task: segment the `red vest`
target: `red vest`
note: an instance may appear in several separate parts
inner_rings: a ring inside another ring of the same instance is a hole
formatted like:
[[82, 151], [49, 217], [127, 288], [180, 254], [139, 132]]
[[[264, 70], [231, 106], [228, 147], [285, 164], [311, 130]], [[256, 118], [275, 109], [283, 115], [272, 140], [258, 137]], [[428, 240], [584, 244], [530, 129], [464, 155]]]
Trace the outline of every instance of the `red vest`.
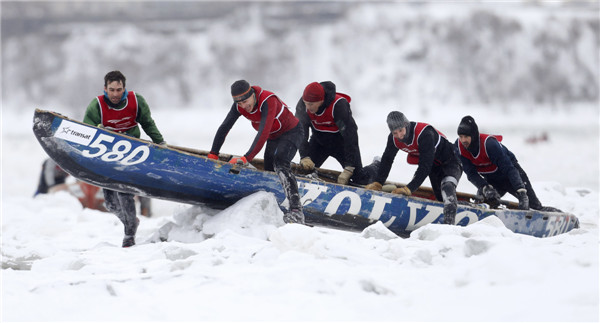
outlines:
[[98, 96], [97, 99], [100, 106], [102, 125], [108, 129], [119, 132], [125, 132], [133, 128], [138, 124], [136, 120], [138, 111], [138, 103], [134, 91], [129, 91], [127, 95], [125, 107], [119, 110], [109, 107], [105, 99], [104, 95]]
[[483, 174], [491, 173], [495, 172], [498, 168], [498, 166], [492, 163], [488, 155], [485, 144], [488, 138], [496, 138], [500, 143], [503, 137], [498, 135], [490, 135], [481, 133], [479, 136], [479, 152], [477, 156], [473, 156], [459, 141], [458, 144], [461, 155], [466, 158], [470, 160], [477, 169], [478, 173]]
[[273, 97], [277, 98], [277, 105], [274, 107], [268, 107], [272, 109], [276, 109], [276, 115], [271, 128], [270, 134], [273, 134], [279, 131], [282, 127], [282, 123], [279, 119], [286, 113], [291, 113], [284, 102], [279, 99], [275, 94], [269, 91], [263, 90], [258, 86], [252, 86], [255, 92], [257, 101], [258, 109], [251, 112], [248, 112], [237, 105], [238, 112], [249, 120], [250, 120], [254, 129], [258, 131], [259, 129], [261, 118], [261, 113], [262, 107], [268, 98]]
[[349, 103], [351, 100], [350, 96], [342, 93], [336, 93], [335, 98], [331, 104], [319, 115], [312, 113], [307, 110], [307, 114], [310, 119], [313, 126], [315, 130], [323, 132], [328, 132], [335, 133], [340, 131], [334, 120], [334, 116], [333, 116], [335, 104], [341, 99], [346, 99]]
[[[422, 132], [426, 127], [433, 127], [426, 123], [417, 122], [415, 125], [414, 132], [413, 141], [408, 145], [402, 142], [395, 137], [394, 138], [394, 143], [396, 147], [403, 151], [408, 153], [407, 160], [408, 164], [418, 164], [419, 160], [419, 155], [418, 138]], [[435, 145], [435, 149], [439, 145], [442, 137], [447, 138], [444, 134], [434, 128], [438, 132], [439, 136], [438, 141]], [[440, 161], [435, 161], [438, 163]], [[408, 135], [408, 128], [407, 133]]]

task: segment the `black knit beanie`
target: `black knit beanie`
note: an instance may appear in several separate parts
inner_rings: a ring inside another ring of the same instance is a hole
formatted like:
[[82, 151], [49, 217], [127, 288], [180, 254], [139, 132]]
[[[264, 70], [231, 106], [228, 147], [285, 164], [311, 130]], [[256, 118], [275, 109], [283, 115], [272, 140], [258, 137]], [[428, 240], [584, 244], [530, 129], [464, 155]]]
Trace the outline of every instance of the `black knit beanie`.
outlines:
[[238, 80], [231, 85], [231, 94], [235, 102], [238, 102], [243, 101], [250, 97], [254, 92], [253, 88], [250, 85], [247, 81], [243, 80]]
[[390, 130], [391, 131], [393, 131], [397, 129], [408, 127], [408, 126], [410, 122], [409, 121], [403, 113], [397, 111], [393, 111], [388, 114], [387, 119], [387, 123]]
[[457, 132], [458, 135], [464, 135], [469, 136], [473, 138], [478, 138], [479, 134], [478, 127], [473, 117], [469, 116], [464, 116], [466, 117], [463, 117], [458, 127]]

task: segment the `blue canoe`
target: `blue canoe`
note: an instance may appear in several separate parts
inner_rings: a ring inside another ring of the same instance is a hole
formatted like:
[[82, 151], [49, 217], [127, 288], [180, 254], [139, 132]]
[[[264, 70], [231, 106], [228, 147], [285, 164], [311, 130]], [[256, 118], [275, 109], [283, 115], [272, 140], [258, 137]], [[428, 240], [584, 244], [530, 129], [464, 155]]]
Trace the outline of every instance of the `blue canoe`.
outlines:
[[[276, 174], [262, 169], [262, 159], [253, 160], [254, 167], [243, 167], [228, 164], [229, 155], [220, 154], [220, 161], [206, 158], [207, 152], [181, 147], [161, 147], [153, 143], [82, 123], [53, 112], [37, 109], [34, 114], [33, 132], [47, 154], [68, 173], [80, 180], [104, 188], [155, 198], [191, 204], [203, 204], [218, 208], [224, 208], [247, 196], [259, 191], [272, 192], [284, 210], [288, 204]], [[299, 188], [307, 223], [338, 228], [361, 230], [377, 221], [381, 221], [393, 232], [401, 236], [408, 236], [411, 231], [430, 223], [441, 223], [443, 219], [443, 204], [432, 199], [431, 189], [422, 188], [409, 197], [378, 191], [367, 190], [361, 187], [337, 184], [330, 181], [338, 172], [320, 169], [321, 178], [297, 176]], [[460, 202], [456, 218], [456, 225], [466, 226], [489, 216], [497, 216], [507, 228], [515, 232], [540, 237], [547, 237], [567, 232], [579, 226], [578, 218], [571, 214], [556, 212], [526, 211], [507, 208], [491, 209], [483, 205], [474, 205], [466, 202], [472, 195], [459, 193]]]

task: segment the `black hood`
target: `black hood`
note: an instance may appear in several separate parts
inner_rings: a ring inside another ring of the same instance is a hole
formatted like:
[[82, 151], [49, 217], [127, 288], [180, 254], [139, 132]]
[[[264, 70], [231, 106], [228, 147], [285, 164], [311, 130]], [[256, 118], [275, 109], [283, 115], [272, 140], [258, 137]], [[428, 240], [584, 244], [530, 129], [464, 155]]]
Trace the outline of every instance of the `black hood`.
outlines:
[[401, 140], [400, 141], [408, 145], [412, 143], [414, 138], [415, 132], [414, 134], [415, 130], [416, 122], [412, 121], [409, 121], [407, 126], [406, 129], [406, 133], [405, 137]]
[[479, 134], [478, 127], [473, 117], [469, 116], [462, 117], [462, 119], [458, 127], [457, 132], [458, 135], [465, 135], [471, 137], [471, 143], [467, 150], [475, 156], [479, 153]]

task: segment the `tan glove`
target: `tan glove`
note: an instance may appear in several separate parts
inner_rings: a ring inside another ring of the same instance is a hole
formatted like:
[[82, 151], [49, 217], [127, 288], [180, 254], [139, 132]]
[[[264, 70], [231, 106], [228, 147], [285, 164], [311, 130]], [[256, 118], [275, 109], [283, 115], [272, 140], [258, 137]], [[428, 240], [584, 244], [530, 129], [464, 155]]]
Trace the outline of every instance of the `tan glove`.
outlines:
[[382, 190], [383, 191], [388, 193], [392, 193], [396, 188], [397, 190], [397, 186], [393, 184], [385, 184], [387, 185], [383, 185]]
[[378, 182], [374, 182], [365, 186], [365, 189], [367, 189], [379, 191], [382, 189], [382, 184]]
[[408, 187], [404, 186], [399, 188], [398, 188], [392, 191], [392, 193], [397, 194], [405, 195], [406, 196], [410, 196], [412, 193], [410, 189]]
[[315, 167], [315, 164], [310, 157], [305, 157], [301, 159], [300, 164], [301, 168], [306, 171], [313, 171]]
[[345, 185], [348, 184], [349, 180], [353, 174], [355, 167], [347, 166], [346, 166], [343, 171], [344, 172], [341, 172], [337, 179], [337, 183]]

